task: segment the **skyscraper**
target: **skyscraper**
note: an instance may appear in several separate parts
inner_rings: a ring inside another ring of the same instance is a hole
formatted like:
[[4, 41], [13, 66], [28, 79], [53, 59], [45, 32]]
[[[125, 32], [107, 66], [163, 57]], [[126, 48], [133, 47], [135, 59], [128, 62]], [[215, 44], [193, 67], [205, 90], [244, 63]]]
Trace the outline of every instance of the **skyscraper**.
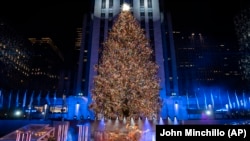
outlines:
[[[95, 0], [92, 4], [92, 13], [89, 15], [85, 15], [83, 19], [82, 37], [78, 64], [78, 71], [76, 85], [76, 95], [83, 95], [91, 98], [91, 91], [93, 87], [93, 79], [96, 74], [94, 69], [94, 65], [98, 64], [101, 51], [102, 51], [102, 43], [104, 42], [108, 35], [109, 30], [111, 29], [114, 21], [120, 12], [123, 4], [126, 3], [130, 5], [130, 9], [135, 18], [137, 19], [141, 26], [145, 31], [145, 33], [149, 40], [150, 40], [151, 46], [154, 52], [154, 59], [159, 66], [158, 75], [160, 79], [160, 84], [161, 88], [160, 93], [161, 98], [165, 99], [170, 96], [178, 96], [178, 80], [176, 65], [175, 52], [173, 39], [172, 32], [172, 28], [171, 24], [170, 15], [161, 10], [160, 5], [162, 5], [164, 1], [144, 0], [138, 0], [140, 1], [132, 0]], [[167, 35], [166, 33], [172, 33]]]
[[237, 16], [236, 14], [234, 21], [236, 33], [238, 39], [239, 49], [241, 53], [241, 57], [239, 62], [240, 68], [243, 74], [243, 79], [248, 81], [249, 83], [250, 77], [250, 64], [249, 60], [250, 54], [249, 48], [250, 40], [250, 28], [249, 24], [250, 20], [250, 8], [245, 8], [241, 10]]
[[[163, 14], [160, 10], [160, 1], [146, 0], [135, 1], [131, 0], [122, 0], [118, 1], [112, 0], [95, 0], [93, 4], [93, 13], [91, 13], [91, 22], [87, 23], [92, 25], [88, 29], [92, 34], [88, 34], [88, 40], [85, 36], [82, 36], [82, 40], [84, 43], [87, 39], [90, 44], [82, 44], [82, 53], [88, 52], [87, 63], [85, 68], [90, 69], [86, 71], [86, 77], [82, 73], [83, 71], [79, 70], [78, 79], [85, 77], [85, 88], [82, 83], [82, 81], [78, 80], [76, 84], [76, 88], [77, 94], [82, 92], [84, 87], [84, 95], [89, 95], [91, 90], [93, 86], [93, 77], [97, 74], [94, 70], [94, 65], [98, 64], [98, 62], [102, 48], [102, 44], [107, 37], [108, 33], [111, 28], [116, 17], [119, 13], [121, 9], [121, 4], [125, 3], [129, 4], [131, 8], [131, 11], [136, 19], [140, 22], [141, 26], [145, 31], [146, 36], [150, 39], [151, 45], [154, 51], [154, 58], [156, 62], [160, 67], [158, 76], [159, 75], [161, 82], [161, 91], [160, 93], [161, 97], [164, 97], [172, 95], [178, 95], [178, 88], [176, 66], [174, 54], [174, 46], [172, 45], [166, 46], [169, 44], [164, 44], [166, 38], [165, 33], [167, 32], [163, 28], [164, 22], [165, 22]], [[79, 59], [79, 69], [83, 68], [82, 63], [84, 62], [82, 56]], [[166, 30], [171, 30], [171, 23], [169, 22]], [[86, 27], [86, 18], [84, 18], [83, 27]], [[82, 33], [84, 35], [86, 34], [86, 28], [83, 28]], [[166, 48], [172, 48], [167, 50]], [[169, 53], [165, 53], [169, 50]]]

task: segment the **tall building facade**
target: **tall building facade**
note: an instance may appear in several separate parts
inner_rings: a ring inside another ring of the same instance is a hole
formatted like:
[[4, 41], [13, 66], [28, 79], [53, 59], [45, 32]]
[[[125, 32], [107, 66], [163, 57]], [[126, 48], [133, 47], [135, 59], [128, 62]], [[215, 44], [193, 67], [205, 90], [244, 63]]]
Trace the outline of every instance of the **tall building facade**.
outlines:
[[241, 80], [241, 77], [238, 66], [239, 56], [239, 52], [237, 46], [231, 41], [223, 41], [212, 39], [211, 35], [210, 37], [201, 33], [189, 33], [182, 31], [173, 31], [175, 41], [177, 68], [179, 76], [178, 82], [179, 86], [179, 95], [187, 95], [191, 96], [196, 94], [197, 95], [202, 95], [205, 93], [214, 93], [215, 90], [220, 89], [221, 92], [224, 91], [232, 92], [237, 91], [243, 92], [242, 91], [244, 87]]
[[74, 94], [79, 95], [83, 95], [83, 93], [86, 97], [86, 90], [88, 83], [88, 74], [89, 70], [87, 68], [89, 65], [89, 59], [91, 47], [92, 26], [92, 22], [93, 23], [91, 14], [87, 14], [83, 15], [83, 21], [82, 26], [81, 28], [77, 28], [76, 32], [75, 51], [76, 56], [78, 56], [77, 66], [76, 67], [77, 73], [76, 78], [74, 82], [75, 82], [74, 90]]
[[[171, 23], [169, 22], [164, 30], [163, 26], [167, 20], [165, 20], [162, 11], [160, 11], [160, 7], [161, 1], [145, 0], [136, 1], [134, 0], [122, 0], [118, 1], [114, 0], [95, 0], [92, 4], [93, 10], [90, 17], [85, 15], [83, 19], [82, 37], [81, 43], [79, 41], [77, 45], [82, 44], [79, 50], [78, 73], [76, 83], [76, 94], [84, 93], [85, 96], [89, 96], [93, 87], [93, 77], [97, 74], [94, 70], [94, 65], [98, 64], [101, 50], [102, 50], [102, 43], [104, 42], [108, 35], [109, 30], [111, 29], [114, 21], [120, 12], [121, 10], [121, 5], [125, 3], [129, 4], [131, 8], [131, 12], [141, 25], [141, 26], [145, 31], [146, 35], [150, 41], [152, 47], [154, 51], [154, 55], [156, 63], [160, 66], [158, 75], [161, 81], [161, 88], [160, 95], [164, 98], [168, 96], [174, 95], [178, 95], [178, 80], [176, 69], [176, 63], [175, 58], [174, 45], [166, 44], [165, 30], [172, 30]], [[84, 71], [84, 69], [88, 69]]]
[[[250, 60], [249, 62], [250, 54], [250, 23], [249, 25], [250, 19], [250, 8], [245, 8], [241, 10], [238, 15], [235, 16], [234, 21], [236, 34], [238, 39], [239, 49], [241, 53], [241, 58], [239, 62], [241, 71], [243, 75], [243, 79], [249, 82], [250, 80]], [[249, 89], [248, 90], [249, 92]]]
[[[179, 93], [178, 86], [178, 80], [176, 62], [175, 51], [173, 39], [173, 35], [171, 36], [167, 36], [166, 33], [172, 33], [172, 27], [170, 14], [166, 14], [161, 6], [165, 2], [160, 0], [138, 0], [140, 1], [132, 0], [96, 0], [91, 3], [92, 10], [89, 15], [84, 15], [82, 28], [79, 28], [77, 32], [78, 38], [76, 41], [77, 50], [79, 53], [78, 65], [78, 69], [76, 77], [76, 83], [75, 87], [76, 91], [76, 95], [88, 97], [88, 102], [91, 102], [91, 91], [93, 88], [93, 79], [97, 72], [94, 70], [94, 66], [99, 63], [100, 54], [102, 50], [102, 44], [107, 38], [109, 30], [112, 28], [114, 22], [118, 16], [121, 11], [121, 8], [124, 3], [130, 4], [130, 10], [141, 26], [145, 31], [146, 36], [150, 41], [151, 46], [154, 52], [153, 54], [155, 62], [159, 65], [158, 76], [160, 79], [160, 85], [161, 87], [159, 95], [163, 100], [163, 105], [160, 115], [165, 118], [170, 115], [174, 116], [175, 111], [173, 105], [177, 103], [184, 105], [185, 102], [178, 97]], [[81, 32], [83, 34], [78, 34]]]
[[29, 84], [28, 78], [30, 74], [30, 67], [29, 62], [31, 61], [31, 57], [29, 49], [29, 43], [21, 36], [10, 26], [7, 23], [0, 21], [0, 52], [0, 68], [1, 66], [0, 77], [1, 77], [0, 86], [1, 88], [10, 90], [13, 89], [18, 89], [27, 87]]
[[160, 66], [159, 72], [159, 76], [161, 81], [161, 96], [166, 96], [165, 89], [165, 84], [164, 65], [164, 61], [162, 47], [162, 42], [161, 31], [159, 4], [157, 1], [148, 0], [134, 1], [126, 1], [104, 0], [96, 0], [94, 6], [93, 21], [94, 19], [93, 26], [92, 45], [91, 50], [89, 72], [89, 76], [88, 95], [93, 87], [93, 78], [96, 74], [93, 67], [96, 64], [98, 64], [98, 60], [100, 56], [99, 52], [102, 48], [102, 44], [107, 37], [109, 30], [112, 26], [115, 17], [120, 13], [121, 9], [121, 5], [125, 2], [129, 3], [132, 9], [135, 18], [141, 22], [141, 27], [145, 29], [147, 37], [151, 40], [151, 44], [153, 47], [155, 54], [155, 59], [156, 63]]
[[32, 48], [31, 49], [33, 53], [32, 52], [31, 72], [30, 70], [31, 79], [32, 83], [31, 86], [34, 84], [33, 89], [37, 90], [36, 89], [40, 90], [41, 89], [45, 90], [47, 89], [52, 90], [56, 90], [58, 86], [54, 84], [58, 84], [59, 80], [59, 73], [62, 68], [62, 65], [64, 61], [64, 57], [59, 49], [55, 44], [52, 39], [48, 37], [45, 37], [40, 39], [38, 38], [28, 38], [31, 43]]

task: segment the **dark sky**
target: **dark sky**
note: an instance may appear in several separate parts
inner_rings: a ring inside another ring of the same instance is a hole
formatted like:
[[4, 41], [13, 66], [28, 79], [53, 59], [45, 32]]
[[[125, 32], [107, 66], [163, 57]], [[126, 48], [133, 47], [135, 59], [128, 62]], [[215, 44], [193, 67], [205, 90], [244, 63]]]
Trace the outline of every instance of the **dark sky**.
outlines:
[[26, 37], [41, 37], [48, 36], [52, 38], [60, 48], [67, 48], [74, 45], [74, 41], [73, 36], [74, 36], [76, 27], [81, 27], [82, 15], [89, 8], [84, 8], [81, 3], [77, 2], [73, 2], [61, 1], [57, 3], [56, 2], [38, 1], [31, 2], [18, 1], [14, 3], [10, 2], [6, 3], [1, 10], [0, 19], [2, 18], [5, 21], [12, 27], [22, 34]]
[[[89, 3], [79, 1], [65, 1], [55, 2], [41, 1], [39, 0], [30, 2], [18, 1], [17, 2], [9, 1], [3, 5], [1, 3], [0, 13], [0, 17], [14, 28], [19, 32], [25, 36], [29, 37], [44, 36], [50, 36], [55, 41], [59, 48], [66, 48], [74, 46], [74, 36], [76, 27], [80, 27], [83, 13], [89, 9]], [[242, 8], [244, 4], [242, 4], [248, 0], [187, 0], [167, 0], [165, 9], [170, 9], [172, 14], [173, 24], [173, 28], [176, 30], [186, 30], [192, 32], [200, 32], [220, 37], [227, 38], [224, 36], [229, 35], [233, 36], [233, 16], [238, 10]]]
[[[191, 0], [185, 1], [177, 0], [173, 0], [169, 5], [169, 10], [170, 8], [172, 12], [173, 25], [174, 29], [179, 30], [186, 30], [190, 32], [200, 32], [216, 38], [222, 38], [223, 40], [227, 40], [227, 38], [231, 38], [235, 37], [234, 32], [233, 18], [245, 5], [243, 4], [247, 3], [247, 0], [231, 0], [233, 1], [225, 0]], [[183, 4], [179, 7], [178, 8], [178, 4]]]

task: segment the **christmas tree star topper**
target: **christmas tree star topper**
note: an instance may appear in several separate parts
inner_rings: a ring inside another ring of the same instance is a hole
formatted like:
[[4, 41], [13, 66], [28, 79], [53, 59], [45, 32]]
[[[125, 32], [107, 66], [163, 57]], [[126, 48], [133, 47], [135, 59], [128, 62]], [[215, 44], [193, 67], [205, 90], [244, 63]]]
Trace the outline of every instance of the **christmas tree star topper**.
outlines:
[[125, 2], [122, 6], [122, 11], [130, 11], [130, 5], [126, 3]]

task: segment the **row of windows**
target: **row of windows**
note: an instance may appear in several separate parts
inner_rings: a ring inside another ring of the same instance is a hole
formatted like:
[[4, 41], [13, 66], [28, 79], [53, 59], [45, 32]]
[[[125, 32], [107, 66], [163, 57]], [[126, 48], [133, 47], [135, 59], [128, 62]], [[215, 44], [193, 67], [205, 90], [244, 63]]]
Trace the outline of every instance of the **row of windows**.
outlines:
[[[133, 0], [120, 0], [120, 4], [122, 4], [126, 2], [126, 3], [130, 3], [130, 6], [133, 7]], [[101, 8], [104, 9], [106, 8], [106, 0], [102, 0]], [[145, 0], [140, 0], [140, 7], [143, 8], [145, 7]], [[148, 8], [152, 8], [152, 0], [147, 0]], [[113, 8], [113, 0], [109, 0], [109, 8]]]
[[[151, 12], [148, 13], [149, 21], [149, 29], [152, 30], [153, 28], [153, 13]], [[145, 28], [145, 13], [143, 12], [140, 13], [141, 19], [141, 24], [142, 28]], [[109, 13], [108, 16], [109, 22], [108, 26], [109, 24], [109, 30], [112, 26], [113, 17], [113, 13]], [[105, 13], [101, 13], [101, 27], [104, 27], [105, 22], [104, 21], [105, 17]]]
[[[140, 0], [140, 7], [143, 8], [145, 7], [145, 2], [144, 4], [145, 0]], [[148, 8], [152, 8], [152, 0], [147, 0]]]
[[[153, 13], [152, 12], [148, 12], [148, 17], [149, 19], [153, 19]], [[140, 12], [140, 16], [142, 20], [143, 19], [145, 18], [145, 12]]]
[[[106, 8], [106, 0], [102, 0], [101, 8], [104, 9]], [[109, 8], [113, 8], [113, 0], [109, 0]]]
[[[149, 36], [152, 49], [154, 50], [154, 37], [153, 20], [153, 14], [152, 12], [148, 12], [148, 16], [149, 20], [148, 19], [149, 29]], [[100, 28], [100, 38], [99, 43], [100, 41], [100, 50], [102, 50], [102, 43], [104, 40], [105, 32], [104, 34], [105, 24], [105, 13], [101, 13]], [[145, 29], [146, 28], [145, 17], [145, 12], [140, 12], [141, 21], [140, 19], [141, 28]], [[112, 28], [113, 22], [113, 13], [109, 12], [111, 13], [108, 13], [108, 29], [110, 30]]]
[[[113, 13], [109, 13], [108, 16], [108, 29], [111, 29], [113, 24]], [[104, 28], [105, 24], [105, 13], [101, 13], [101, 21], [100, 26]]]
[[[133, 7], [133, 0], [120, 0], [120, 4], [122, 4], [126, 2], [126, 3], [130, 3], [130, 6]], [[101, 8], [104, 9], [106, 8], [106, 0], [102, 0], [102, 3]], [[114, 2], [113, 0], [109, 0], [109, 8], [113, 8]], [[148, 0], [151, 1], [153, 0]], [[152, 2], [151, 5], [152, 7]]]
[[[113, 18], [113, 13], [111, 12], [107, 14], [109, 15], [108, 16], [109, 20], [112, 20]], [[101, 19], [105, 19], [105, 13], [101, 13]]]

